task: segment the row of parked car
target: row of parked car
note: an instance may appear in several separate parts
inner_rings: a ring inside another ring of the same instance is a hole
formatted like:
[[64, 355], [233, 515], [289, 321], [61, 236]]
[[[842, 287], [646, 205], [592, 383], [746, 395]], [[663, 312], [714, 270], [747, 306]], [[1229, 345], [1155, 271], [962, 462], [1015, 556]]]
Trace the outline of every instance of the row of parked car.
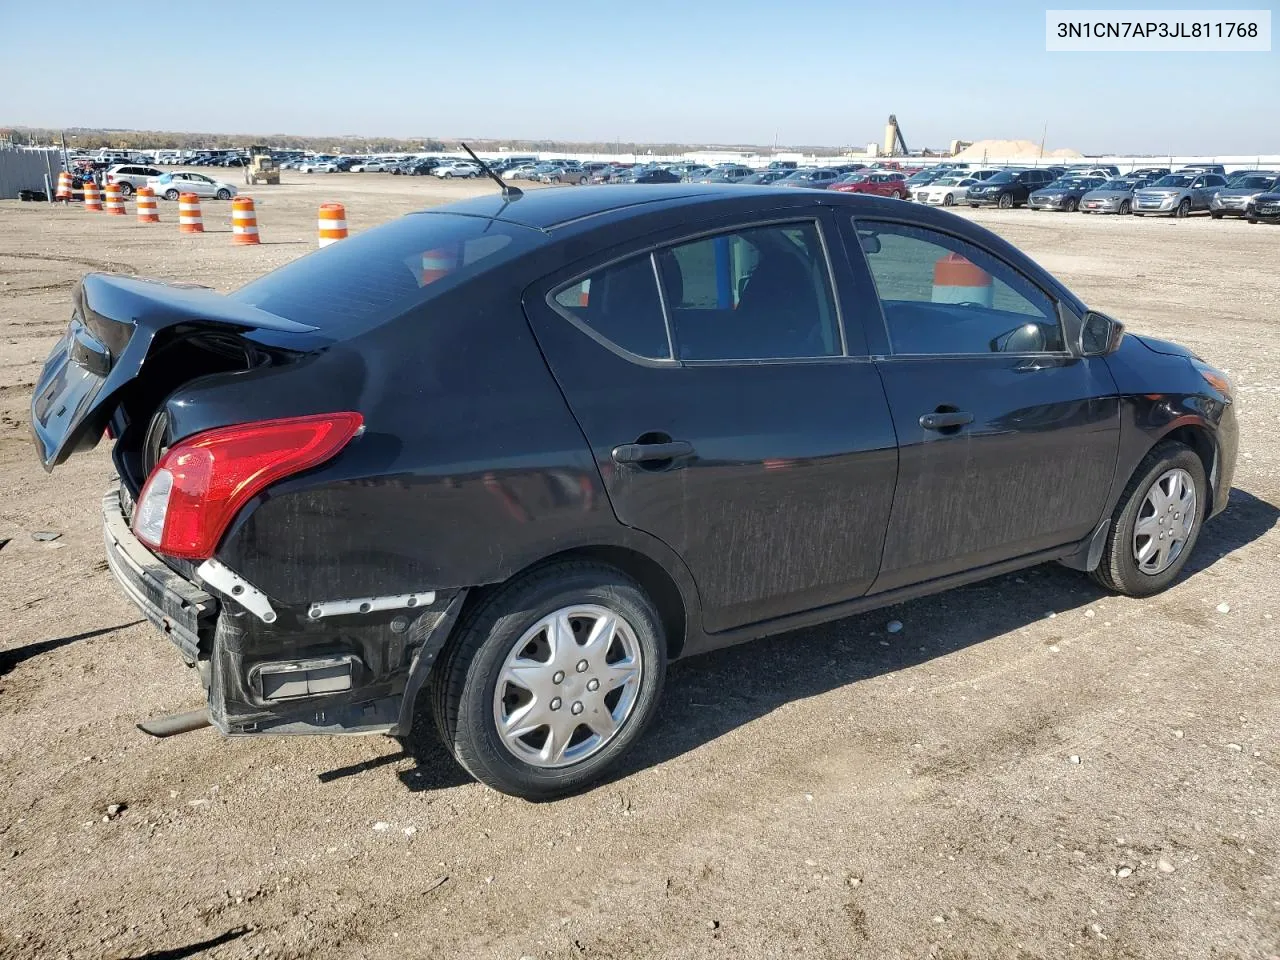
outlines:
[[929, 204], [950, 206], [963, 202], [975, 207], [990, 205], [1006, 208], [1025, 206], [1029, 209], [1124, 215], [1185, 217], [1197, 212], [1207, 212], [1215, 219], [1236, 215], [1252, 222], [1275, 218], [1273, 195], [1280, 193], [1280, 172], [1265, 170], [1240, 170], [1228, 172], [1220, 165], [1196, 164], [1177, 170], [1160, 167], [1136, 169], [1122, 176], [1116, 166], [1025, 169], [995, 168], [936, 168], [914, 174], [907, 181], [912, 199]]

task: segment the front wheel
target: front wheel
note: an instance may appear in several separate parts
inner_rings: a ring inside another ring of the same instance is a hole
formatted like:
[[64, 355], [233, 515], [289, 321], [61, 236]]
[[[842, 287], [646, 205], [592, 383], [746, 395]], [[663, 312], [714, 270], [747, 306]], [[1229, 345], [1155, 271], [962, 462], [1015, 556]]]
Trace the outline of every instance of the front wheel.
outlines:
[[1219, 220], [1223, 219], [1223, 213], [1214, 211], [1210, 214], [1212, 219]]
[[942, 203], [943, 206], [948, 207], [953, 206], [955, 202], [953, 195], [948, 193], [944, 195]]
[[1192, 208], [1191, 200], [1189, 198], [1181, 201], [1176, 210], [1176, 218], [1186, 218], [1190, 216]]
[[1170, 440], [1156, 445], [1139, 465], [1116, 506], [1099, 566], [1091, 575], [1103, 588], [1129, 596], [1147, 596], [1164, 590], [1178, 577], [1196, 542], [1205, 516], [1211, 507], [1203, 463], [1194, 451], [1182, 444]]
[[1001, 209], [1011, 209], [1014, 205], [1014, 200], [1012, 194], [1004, 194], [999, 197], [998, 206]]
[[1249, 217], [1246, 221], [1250, 224], [1256, 224], [1260, 221], [1254, 217]]
[[216, 199], [224, 201], [231, 199], [231, 194], [229, 190], [225, 189], [219, 189], [216, 193]]
[[1075, 212], [1078, 208], [1078, 201], [1072, 198], [1069, 198], [1066, 203], [1066, 212]]
[[1125, 200], [1119, 205], [1118, 212], [1119, 215], [1129, 215], [1131, 212], [1131, 205], [1129, 201]]
[[477, 779], [499, 791], [533, 800], [549, 799], [579, 790], [600, 778], [632, 746], [656, 710], [665, 677], [667, 646], [659, 615], [644, 591], [629, 577], [614, 568], [590, 562], [566, 562], [542, 567], [498, 589], [469, 615], [450, 642], [430, 681], [429, 697], [440, 736], [460, 764]]
[[893, 190], [889, 195], [891, 199], [897, 200], [901, 199], [901, 194], [898, 190]]

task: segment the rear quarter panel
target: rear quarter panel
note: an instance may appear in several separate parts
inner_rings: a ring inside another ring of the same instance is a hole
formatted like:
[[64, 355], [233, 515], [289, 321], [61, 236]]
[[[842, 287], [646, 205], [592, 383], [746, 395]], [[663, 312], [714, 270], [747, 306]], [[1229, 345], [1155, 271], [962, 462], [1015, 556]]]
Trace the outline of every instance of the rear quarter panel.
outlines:
[[225, 424], [327, 410], [354, 409], [364, 413], [366, 429], [338, 457], [317, 469], [277, 484], [243, 510], [222, 541], [217, 557], [274, 598], [286, 603], [395, 594], [499, 581], [549, 553], [584, 543], [613, 543], [622, 538], [586, 443], [548, 371], [519, 308], [521, 281], [490, 275], [445, 294], [399, 320], [286, 369], [199, 382], [177, 393], [169, 402], [174, 437]]

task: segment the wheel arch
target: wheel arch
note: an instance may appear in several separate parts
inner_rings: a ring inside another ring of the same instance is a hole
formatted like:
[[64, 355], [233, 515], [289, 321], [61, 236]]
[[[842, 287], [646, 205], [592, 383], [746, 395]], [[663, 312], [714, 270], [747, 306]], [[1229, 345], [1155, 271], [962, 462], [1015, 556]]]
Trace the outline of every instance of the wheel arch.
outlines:
[[592, 561], [614, 567], [637, 582], [657, 608], [666, 637], [669, 660], [680, 658], [699, 622], [697, 599], [692, 580], [681, 565], [678, 573], [673, 573], [671, 564], [657, 559], [637, 544], [599, 543], [571, 547], [547, 555], [525, 565], [505, 580], [472, 588], [468, 593], [457, 622], [465, 622], [468, 613], [503, 585], [548, 565], [576, 560]]
[[1196, 453], [1204, 468], [1210, 499], [1216, 499], [1217, 483], [1217, 472], [1219, 457], [1218, 444], [1214, 433], [1208, 425], [1201, 422], [1185, 422], [1180, 425], [1174, 426], [1156, 439], [1155, 443], [1173, 441], [1183, 444]]

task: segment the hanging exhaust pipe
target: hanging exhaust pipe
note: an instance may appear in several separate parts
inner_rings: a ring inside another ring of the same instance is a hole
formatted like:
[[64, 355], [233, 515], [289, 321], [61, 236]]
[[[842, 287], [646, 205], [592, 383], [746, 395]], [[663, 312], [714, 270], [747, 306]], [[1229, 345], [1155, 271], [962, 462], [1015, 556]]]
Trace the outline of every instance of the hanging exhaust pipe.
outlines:
[[139, 730], [157, 738], [165, 738], [193, 731], [211, 725], [208, 709], [205, 707], [187, 712], [140, 722], [136, 725]]

